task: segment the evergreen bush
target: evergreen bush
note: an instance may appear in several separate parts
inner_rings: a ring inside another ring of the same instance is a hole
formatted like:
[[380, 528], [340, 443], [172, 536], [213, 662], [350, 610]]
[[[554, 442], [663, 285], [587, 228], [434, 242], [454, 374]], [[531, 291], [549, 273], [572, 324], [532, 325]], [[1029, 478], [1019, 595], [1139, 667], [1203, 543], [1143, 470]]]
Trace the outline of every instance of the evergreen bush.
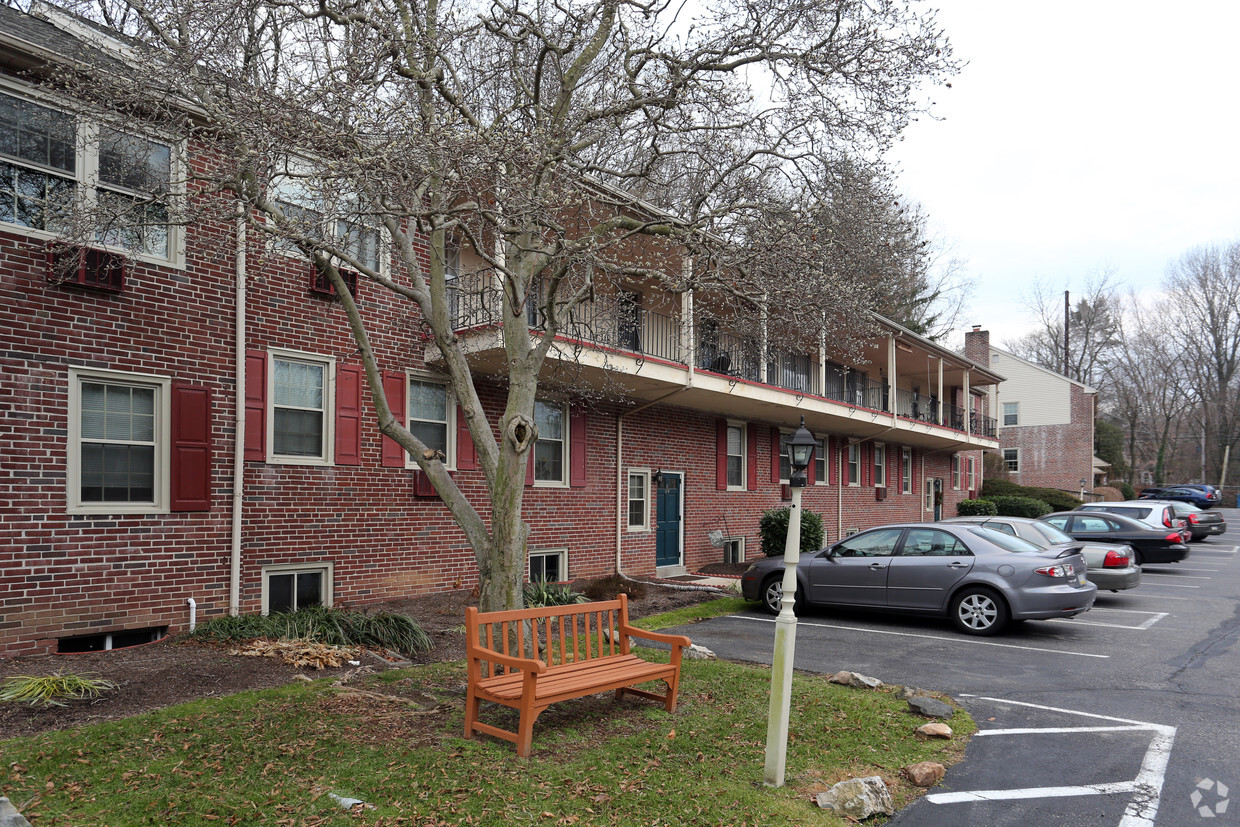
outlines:
[[1131, 484], [1125, 481], [1121, 481], [1117, 485], [1125, 500], [1131, 500], [1136, 499], [1136, 492]]
[[1001, 516], [1023, 517], [1035, 519], [1055, 510], [1044, 501], [1030, 497], [1012, 496], [996, 496], [988, 498], [996, 508], [996, 515]]
[[[767, 511], [762, 516], [759, 526], [761, 541], [761, 549], [766, 556], [783, 556], [786, 543], [790, 508], [781, 508]], [[822, 519], [817, 513], [802, 509], [800, 524], [800, 547], [802, 551], [816, 551], [823, 548], [825, 536]]]
[[997, 516], [998, 512], [997, 508], [994, 502], [986, 499], [979, 499], [971, 500], [967, 499], [960, 502], [957, 507], [957, 516]]

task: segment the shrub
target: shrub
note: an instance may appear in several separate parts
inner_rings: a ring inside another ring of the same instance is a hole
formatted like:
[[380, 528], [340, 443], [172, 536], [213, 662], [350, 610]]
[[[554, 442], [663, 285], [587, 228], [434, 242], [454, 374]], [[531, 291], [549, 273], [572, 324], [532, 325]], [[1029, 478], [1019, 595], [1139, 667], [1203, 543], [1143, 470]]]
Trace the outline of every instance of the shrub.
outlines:
[[117, 684], [109, 680], [58, 673], [48, 676], [10, 676], [0, 683], [0, 702], [24, 702], [34, 706], [66, 706], [65, 699], [94, 699], [104, 691], [118, 688]]
[[539, 608], [569, 605], [588, 602], [588, 598], [583, 594], [573, 591], [569, 586], [543, 581], [536, 581], [524, 585], [524, 603], [527, 608]]
[[1101, 498], [1102, 501], [1107, 501], [1116, 502], [1124, 499], [1122, 492], [1117, 488], [1106, 486], [1099, 486], [1094, 489], [1093, 493]]
[[613, 600], [620, 594], [625, 594], [632, 600], [642, 599], [645, 595], [645, 585], [639, 581], [629, 580], [622, 577], [617, 573], [613, 573], [607, 576], [589, 581], [583, 586], [583, 591], [590, 600]]
[[382, 613], [367, 615], [359, 612], [323, 607], [309, 607], [295, 612], [260, 615], [225, 616], [208, 619], [189, 634], [191, 638], [216, 642], [229, 642], [263, 638], [283, 640], [304, 640], [336, 646], [372, 646], [394, 650], [406, 655], [413, 655], [430, 649], [433, 644], [429, 637], [415, 621], [404, 615]]
[[1044, 501], [1029, 497], [1011, 496], [998, 496], [988, 498], [994, 505], [998, 516], [1024, 517], [1034, 519], [1049, 513], [1054, 510]]
[[[786, 546], [790, 508], [772, 509], [764, 513], [759, 524], [762, 552], [768, 556], [782, 556]], [[816, 513], [802, 509], [800, 524], [800, 547], [802, 551], [818, 550], [823, 547], [825, 534], [821, 517]]]
[[1136, 492], [1131, 484], [1125, 481], [1118, 482], [1118, 487], [1125, 501], [1128, 500], [1136, 499]]
[[[983, 482], [980, 498], [993, 500], [997, 497], [1022, 497], [1038, 499], [1049, 505], [1053, 511], [1061, 511], [1072, 510], [1082, 504], [1080, 499], [1065, 491], [1051, 488], [1021, 486], [1008, 480], [999, 479], [995, 480], [988, 479]], [[1007, 514], [1003, 516], [1019, 516]]]
[[996, 505], [993, 501], [983, 499], [969, 500], [967, 499], [960, 502], [957, 506], [957, 516], [996, 516], [998, 513]]

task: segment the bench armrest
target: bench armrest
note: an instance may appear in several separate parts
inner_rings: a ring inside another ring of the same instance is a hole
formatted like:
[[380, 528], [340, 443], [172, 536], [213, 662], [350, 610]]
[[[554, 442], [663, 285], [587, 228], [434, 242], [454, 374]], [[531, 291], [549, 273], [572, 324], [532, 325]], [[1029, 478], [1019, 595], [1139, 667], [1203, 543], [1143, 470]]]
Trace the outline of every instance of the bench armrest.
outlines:
[[620, 633], [631, 637], [666, 643], [674, 647], [683, 648], [691, 645], [690, 637], [649, 631], [630, 625], [624, 625], [620, 627]]
[[472, 660], [483, 660], [493, 663], [502, 665], [508, 668], [537, 674], [547, 671], [548, 667], [545, 661], [540, 659], [517, 657], [502, 654], [480, 647], [468, 647], [467, 657]]

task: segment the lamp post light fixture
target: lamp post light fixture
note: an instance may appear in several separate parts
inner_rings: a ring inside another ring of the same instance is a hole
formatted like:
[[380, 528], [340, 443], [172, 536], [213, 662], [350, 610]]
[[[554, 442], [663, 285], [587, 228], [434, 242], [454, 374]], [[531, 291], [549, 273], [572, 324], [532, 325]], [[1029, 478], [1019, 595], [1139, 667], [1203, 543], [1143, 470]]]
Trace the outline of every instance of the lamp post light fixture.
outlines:
[[1086, 482], [1086, 478], [1080, 478], [1080, 497], [1083, 501], [1085, 494]]
[[781, 609], [776, 621], [775, 645], [773, 658], [764, 779], [767, 786], [777, 787], [784, 786], [796, 628], [794, 605], [797, 582], [796, 575], [800, 549], [800, 515], [802, 492], [807, 483], [806, 470], [812, 460], [817, 441], [806, 427], [802, 415], [800, 426], [788, 442], [791, 471], [789, 484], [791, 499], [784, 557]]

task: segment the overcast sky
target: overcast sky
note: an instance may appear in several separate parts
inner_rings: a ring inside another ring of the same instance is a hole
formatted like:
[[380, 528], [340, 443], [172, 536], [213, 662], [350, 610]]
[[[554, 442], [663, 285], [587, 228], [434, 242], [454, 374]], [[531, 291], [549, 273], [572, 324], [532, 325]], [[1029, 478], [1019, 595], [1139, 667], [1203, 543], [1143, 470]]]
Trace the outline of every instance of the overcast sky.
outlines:
[[1240, 240], [1240, 0], [1180, 0], [1173, 4], [1144, 0], [1049, 0], [1022, 4], [985, 0], [931, 0], [960, 60], [969, 62], [949, 88], [934, 91], [938, 120], [921, 118], [887, 157], [899, 166], [903, 191], [924, 206], [936, 231], [953, 245], [979, 283], [964, 322], [987, 327], [995, 344], [1026, 330], [1032, 321], [1021, 302], [1037, 278], [1059, 291], [1082, 289], [1089, 273], [1112, 267], [1125, 284], [1146, 292], [1157, 289], [1169, 262], [1195, 246]]

